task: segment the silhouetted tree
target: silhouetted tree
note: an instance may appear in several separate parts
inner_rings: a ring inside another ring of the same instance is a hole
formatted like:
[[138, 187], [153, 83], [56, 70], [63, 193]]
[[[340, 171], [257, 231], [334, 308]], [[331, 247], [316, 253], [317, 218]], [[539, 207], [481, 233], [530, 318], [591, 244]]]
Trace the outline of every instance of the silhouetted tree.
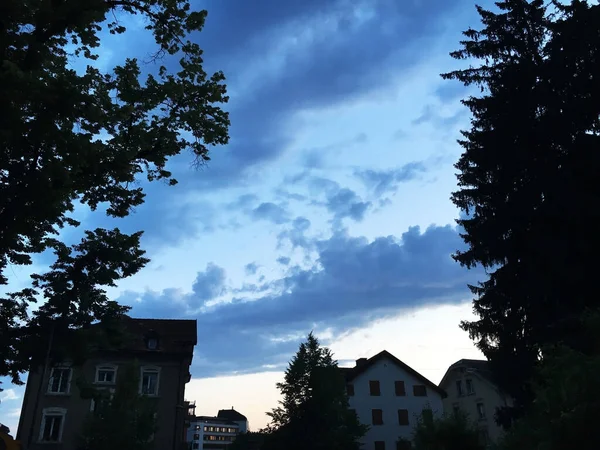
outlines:
[[282, 395], [281, 406], [268, 413], [272, 420], [264, 446], [265, 450], [301, 449], [346, 450], [357, 449], [361, 446], [358, 441], [367, 432], [367, 427], [360, 424], [355, 412], [349, 409], [345, 386], [345, 381], [330, 350], [320, 345], [316, 337], [311, 332], [306, 342], [301, 344], [297, 353], [290, 363], [285, 373], [284, 381], [277, 385]]
[[489, 359], [500, 387], [515, 399], [515, 410], [499, 410], [497, 418], [506, 426], [532, 402], [533, 396], [529, 383], [546, 344], [563, 342], [576, 349], [584, 349], [588, 342], [580, 336], [579, 316], [586, 307], [598, 305], [598, 297], [588, 286], [596, 271], [590, 263], [600, 251], [600, 243], [595, 234], [596, 205], [600, 204], [600, 185], [593, 181], [600, 167], [599, 138], [600, 88], [597, 75], [600, 65], [600, 8], [585, 1], [573, 1], [567, 6], [554, 1], [549, 9], [542, 0], [507, 0], [495, 3], [500, 10], [493, 12], [477, 7], [483, 23], [482, 30], [466, 30], [461, 50], [451, 53], [455, 59], [476, 59], [476, 66], [442, 75], [481, 88], [481, 94], [462, 101], [473, 114], [471, 130], [463, 132], [462, 146], [465, 150], [457, 164], [459, 189], [451, 199], [465, 214], [459, 222], [468, 249], [456, 253], [455, 260], [468, 267], [483, 266], [490, 277], [470, 289], [476, 296], [474, 307], [478, 320], [461, 324]]
[[[9, 283], [5, 272], [10, 265], [31, 265], [33, 255], [46, 251], [55, 253], [56, 261], [47, 273], [33, 276], [33, 286], [0, 298], [0, 376], [10, 375], [17, 384], [33, 358], [46, 350], [39, 342], [48, 340], [54, 330], [56, 338], [68, 330], [123, 313], [126, 309], [107, 299], [104, 288], [136, 273], [148, 262], [139, 246], [140, 232], [128, 235], [116, 230], [88, 230], [79, 244], [69, 247], [56, 238], [59, 228], [79, 226], [71, 214], [78, 202], [94, 210], [99, 207], [112, 217], [121, 218], [144, 202], [145, 193], [139, 183], [144, 177], [149, 181], [163, 180], [172, 186], [176, 181], [165, 167], [169, 158], [189, 148], [199, 164], [208, 159], [208, 147], [228, 142], [229, 117], [218, 105], [227, 101], [223, 73], [210, 76], [202, 69], [202, 49], [186, 37], [202, 29], [207, 11], [193, 11], [188, 0], [3, 0], [0, 6], [0, 248], [0, 286]], [[94, 51], [100, 46], [99, 32], [104, 29], [118, 35], [127, 31], [120, 20], [129, 14], [140, 14], [158, 45], [152, 61], [164, 64], [143, 68], [156, 73], [144, 75], [136, 59], [130, 59], [106, 72], [89, 65], [84, 70], [75, 70], [69, 63], [85, 64], [98, 58]], [[29, 312], [31, 304], [44, 298], [44, 303], [33, 313]]]
[[84, 425], [79, 450], [111, 450], [115, 449], [144, 450], [151, 448], [157, 427], [155, 399], [150, 398], [139, 394], [139, 366], [135, 363], [131, 363], [120, 368], [116, 388], [113, 396], [107, 390], [97, 390], [93, 395], [95, 404], [95, 408]]
[[600, 379], [597, 374], [600, 370], [600, 314], [595, 312], [587, 314], [582, 322], [590, 347], [595, 351], [584, 353], [573, 349], [565, 345], [554, 346], [545, 350], [546, 355], [536, 374], [534, 385], [535, 401], [528, 409], [525, 415], [517, 421], [500, 442], [497, 450], [529, 450], [534, 449], [559, 450], [573, 448], [584, 450], [595, 450], [598, 446], [600, 431], [595, 422], [600, 414]]

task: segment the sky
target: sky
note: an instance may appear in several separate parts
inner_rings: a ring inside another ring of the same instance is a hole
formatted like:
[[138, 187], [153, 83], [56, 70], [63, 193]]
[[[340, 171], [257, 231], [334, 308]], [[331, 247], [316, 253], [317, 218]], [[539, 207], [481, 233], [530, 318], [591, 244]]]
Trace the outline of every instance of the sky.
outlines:
[[[234, 407], [249, 417], [252, 430], [267, 425], [266, 411], [277, 405], [278, 395], [275, 385], [301, 340], [312, 330], [334, 353], [341, 366], [386, 349], [437, 384], [450, 364], [461, 358], [482, 358], [458, 324], [473, 318], [467, 284], [483, 279], [482, 271], [464, 269], [452, 260], [451, 253], [464, 247], [455, 223], [460, 213], [449, 200], [456, 187], [454, 164], [460, 155], [459, 132], [469, 126], [469, 112], [459, 101], [472, 92], [456, 82], [442, 80], [438, 74], [467, 66], [467, 61], [453, 61], [448, 53], [458, 48], [462, 30], [479, 25], [473, 0], [286, 0], [206, 0], [192, 4], [209, 12], [204, 30], [193, 38], [205, 51], [205, 70], [225, 72], [230, 97], [231, 141], [227, 146], [211, 149], [211, 162], [196, 170], [189, 153], [176, 157], [168, 164], [180, 184], [143, 183], [148, 201], [119, 222], [80, 207], [75, 214], [85, 228], [117, 226], [128, 232], [144, 230], [142, 245], [151, 261], [146, 268], [109, 291], [111, 298], [133, 307], [133, 317], [198, 319], [198, 339], [185, 398], [197, 401], [197, 414], [214, 415], [220, 409]], [[121, 17], [129, 31], [120, 37], [103, 33], [98, 68], [108, 69], [132, 56], [146, 61], [154, 43], [138, 18]], [[0, 420], [15, 431], [24, 389], [5, 381], [0, 396]], [[31, 270], [41, 270], [51, 261], [42, 255], [33, 268], [14, 268], [11, 286], [27, 286]], [[64, 239], [75, 243], [81, 230], [65, 231]], [[151, 62], [142, 69], [152, 72]]]

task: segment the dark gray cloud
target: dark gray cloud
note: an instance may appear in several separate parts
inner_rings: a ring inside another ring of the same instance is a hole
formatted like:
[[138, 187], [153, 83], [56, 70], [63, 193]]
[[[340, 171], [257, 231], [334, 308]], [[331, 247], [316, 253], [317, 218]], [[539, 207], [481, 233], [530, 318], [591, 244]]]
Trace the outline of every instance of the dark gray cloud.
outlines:
[[[278, 364], [286, 360], [280, 356], [294, 350], [296, 339], [282, 339], [288, 336], [304, 335], [317, 324], [327, 325], [337, 334], [364, 325], [374, 319], [397, 313], [403, 309], [427, 305], [459, 302], [470, 297], [467, 284], [476, 281], [480, 274], [475, 270], [467, 271], [452, 260], [450, 255], [464, 244], [453, 226], [431, 226], [423, 232], [417, 227], [412, 227], [398, 239], [389, 236], [370, 241], [363, 237], [351, 237], [343, 231], [337, 231], [330, 239], [313, 241], [312, 245], [318, 253], [316, 264], [310, 268], [291, 267], [285, 277], [252, 288], [245, 294], [241, 290], [230, 302], [219, 304], [194, 316], [198, 319], [199, 341], [211, 345], [199, 345], [197, 351], [199, 357], [194, 376], [214, 375], [215, 363], [221, 362], [219, 371], [258, 371], [263, 364]], [[206, 303], [206, 293], [218, 286], [217, 292], [221, 292], [223, 278], [216, 270], [207, 268], [194, 283], [191, 294], [181, 295], [180, 291], [168, 290], [158, 293], [147, 292], [141, 295], [142, 302], [134, 307], [134, 314], [141, 310], [148, 314], [156, 310], [158, 317], [187, 316]], [[118, 300], [124, 303], [131, 302], [132, 293], [128, 293]]]
[[374, 170], [370, 169], [364, 170], [357, 170], [355, 174], [375, 196], [380, 196], [391, 192], [395, 192], [400, 183], [411, 181], [426, 172], [427, 168], [423, 162], [410, 162], [399, 168], [386, 170]]
[[264, 202], [257, 207], [252, 210], [250, 214], [253, 219], [258, 220], [266, 220], [278, 225], [286, 223], [290, 221], [289, 214], [285, 208], [281, 205], [278, 205], [270, 202]]

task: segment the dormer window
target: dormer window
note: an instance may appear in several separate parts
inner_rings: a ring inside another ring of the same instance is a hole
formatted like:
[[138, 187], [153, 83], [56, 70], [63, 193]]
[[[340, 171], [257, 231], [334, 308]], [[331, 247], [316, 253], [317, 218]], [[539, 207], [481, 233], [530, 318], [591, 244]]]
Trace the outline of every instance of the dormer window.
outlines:
[[156, 338], [152, 337], [147, 340], [147, 348], [151, 350], [156, 350], [158, 346], [158, 341]]
[[151, 331], [145, 336], [145, 340], [146, 348], [149, 350], [157, 350], [159, 346], [159, 337], [157, 333], [153, 330], [149, 330]]

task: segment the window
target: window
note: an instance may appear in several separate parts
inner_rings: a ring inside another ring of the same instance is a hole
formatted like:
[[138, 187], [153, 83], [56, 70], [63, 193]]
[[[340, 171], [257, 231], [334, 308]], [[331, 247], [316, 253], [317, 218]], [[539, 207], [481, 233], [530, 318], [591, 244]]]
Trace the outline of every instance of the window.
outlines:
[[383, 425], [383, 421], [382, 410], [380, 409], [373, 409], [372, 412], [372, 424], [375, 425]]
[[456, 384], [457, 394], [458, 396], [462, 396], [463, 394], [462, 384], [462, 380], [458, 380], [457, 382], [456, 380]]
[[405, 439], [402, 439], [396, 442], [396, 450], [411, 450], [412, 444], [411, 446], [411, 442]]
[[193, 443], [192, 448], [195, 450], [199, 449], [199, 443]]
[[193, 436], [193, 440], [199, 440], [200, 436], [199, 434], [194, 434]]
[[479, 418], [479, 420], [483, 420], [486, 418], [484, 404], [482, 403], [477, 403], [477, 410]]
[[371, 396], [380, 396], [381, 394], [380, 389], [380, 385], [379, 381], [375, 380], [371, 380], [373, 381], [369, 381], [370, 393]]
[[201, 428], [201, 426], [197, 425], [195, 427], [196, 432], [197, 430], [198, 432]]
[[61, 408], [47, 408], [42, 411], [42, 419], [39, 440], [43, 442], [61, 442], [66, 410]]
[[147, 395], [153, 396], [158, 395], [159, 379], [159, 374], [160, 370], [157, 368], [144, 367], [141, 371], [141, 393]]
[[115, 389], [111, 388], [112, 389], [101, 389], [100, 395], [95, 398], [92, 398], [90, 406], [90, 412], [94, 412], [98, 411], [101, 404], [105, 404], [114, 398]]
[[413, 388], [413, 394], [414, 396], [423, 397], [427, 396], [427, 393], [426, 386], [422, 385], [414, 385]]
[[71, 370], [70, 368], [56, 367], [51, 370], [48, 388], [48, 393], [57, 394], [64, 394], [69, 393], [70, 388]]
[[346, 387], [346, 391], [348, 396], [354, 396], [355, 394], [354, 389], [354, 385], [352, 384], [347, 384]]
[[385, 441], [375, 441], [374, 444], [374, 449], [377, 450], [385, 450]]
[[453, 406], [453, 411], [455, 415], [459, 414], [460, 410], [459, 404], [458, 403], [454, 403]]
[[405, 426], [409, 425], [409, 414], [407, 409], [402, 409], [398, 410], [398, 421], [399, 425]]
[[467, 379], [466, 382], [466, 391], [467, 395], [472, 394], [474, 394], [473, 382], [471, 379]]
[[404, 381], [395, 381], [395, 395], [398, 396], [405, 396], [406, 394], [405, 385]]
[[116, 382], [116, 375], [117, 367], [110, 365], [104, 365], [96, 367], [96, 383], [113, 384]]

